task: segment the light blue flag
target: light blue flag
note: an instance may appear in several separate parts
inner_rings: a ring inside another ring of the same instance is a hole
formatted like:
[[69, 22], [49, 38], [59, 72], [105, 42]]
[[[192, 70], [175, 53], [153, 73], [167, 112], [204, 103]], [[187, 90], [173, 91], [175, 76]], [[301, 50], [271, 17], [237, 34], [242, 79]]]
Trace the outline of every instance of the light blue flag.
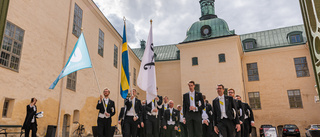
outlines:
[[56, 80], [55, 80], [49, 88], [50, 89], [54, 89], [54, 88], [60, 79], [68, 75], [69, 74], [82, 69], [88, 68], [92, 68], [91, 60], [89, 55], [87, 47], [83, 34], [82, 32], [70, 56], [68, 60], [68, 61], [63, 69]]

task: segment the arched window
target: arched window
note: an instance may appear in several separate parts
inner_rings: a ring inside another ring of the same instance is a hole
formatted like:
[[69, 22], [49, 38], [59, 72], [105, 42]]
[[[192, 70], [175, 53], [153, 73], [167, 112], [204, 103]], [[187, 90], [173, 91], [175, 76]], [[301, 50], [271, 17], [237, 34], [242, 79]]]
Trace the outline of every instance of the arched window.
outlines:
[[242, 42], [245, 49], [253, 49], [257, 47], [257, 45], [256, 40], [252, 38], [249, 38], [242, 41]]
[[291, 32], [287, 34], [287, 38], [290, 44], [291, 42], [291, 44], [298, 43], [302, 43], [303, 42], [303, 38], [302, 33], [301, 31], [294, 31], [292, 32]]

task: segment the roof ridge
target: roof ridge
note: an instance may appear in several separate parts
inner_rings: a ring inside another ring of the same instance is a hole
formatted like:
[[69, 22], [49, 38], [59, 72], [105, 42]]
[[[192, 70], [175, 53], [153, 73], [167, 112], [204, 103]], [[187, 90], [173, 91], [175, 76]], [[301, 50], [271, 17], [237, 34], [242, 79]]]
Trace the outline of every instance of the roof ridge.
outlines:
[[304, 27], [303, 24], [298, 24], [300, 25], [295, 25], [283, 27], [280, 27], [272, 29], [260, 31], [250, 33], [240, 34], [240, 37], [242, 35], [246, 35], [250, 34], [259, 33], [268, 32], [276, 30], [280, 30], [293, 27], [302, 26]]

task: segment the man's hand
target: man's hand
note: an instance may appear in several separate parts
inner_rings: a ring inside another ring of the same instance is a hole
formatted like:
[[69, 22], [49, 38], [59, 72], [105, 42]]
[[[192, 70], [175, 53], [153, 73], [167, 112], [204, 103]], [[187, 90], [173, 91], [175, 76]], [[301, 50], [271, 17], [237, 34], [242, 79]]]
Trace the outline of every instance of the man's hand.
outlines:
[[185, 125], [186, 123], [186, 121], [184, 117], [183, 122]]
[[133, 100], [134, 96], [133, 95], [129, 98], [132, 100]]
[[135, 117], [133, 117], [133, 120], [136, 121], [138, 119], [135, 115]]
[[219, 134], [219, 131], [217, 126], [214, 126], [214, 130], [216, 134]]
[[178, 130], [178, 127], [176, 126], [175, 125], [174, 130]]
[[192, 106], [190, 106], [189, 109], [192, 110], [196, 110], [196, 107]]
[[254, 123], [251, 123], [251, 126], [254, 126]]
[[207, 120], [202, 121], [204, 122], [205, 125], [206, 123], [207, 127], [209, 125]]
[[109, 113], [105, 113], [106, 116], [110, 116], [110, 114]]
[[167, 127], [165, 126], [162, 127], [165, 129], [167, 129]]
[[236, 124], [237, 133], [238, 132], [241, 130], [240, 124]]
[[154, 99], [157, 101], [159, 101], [159, 98], [157, 97]]
[[243, 124], [242, 120], [241, 122], [240, 120], [240, 124]]
[[120, 121], [119, 119], [118, 124], [121, 124], [121, 120]]
[[100, 101], [102, 101], [103, 96], [101, 94], [100, 97]]
[[141, 127], [143, 128], [144, 127], [144, 123], [142, 121], [141, 123]]
[[140, 128], [140, 125], [138, 125], [138, 128]]
[[154, 107], [153, 112], [158, 112], [158, 110], [159, 109], [155, 108]]

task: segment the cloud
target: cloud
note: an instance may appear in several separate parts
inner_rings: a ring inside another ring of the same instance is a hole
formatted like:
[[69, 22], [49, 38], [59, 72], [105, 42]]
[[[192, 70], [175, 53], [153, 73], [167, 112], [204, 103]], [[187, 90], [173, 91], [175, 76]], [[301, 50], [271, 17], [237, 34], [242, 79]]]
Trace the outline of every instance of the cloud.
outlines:
[[[150, 19], [154, 20], [152, 21], [154, 45], [176, 44], [183, 41], [186, 36], [187, 29], [195, 22], [198, 21], [201, 15], [199, 0], [94, 0], [95, 2], [104, 14], [110, 21], [120, 34], [122, 35], [123, 25], [122, 19], [124, 15], [127, 19], [127, 35], [129, 46], [135, 48], [140, 47], [139, 40], [143, 39], [146, 40], [148, 36], [150, 25]], [[223, 19], [228, 23], [230, 30], [235, 29], [236, 34], [242, 34], [283, 27], [302, 24], [302, 18], [299, 3], [298, 1], [286, 0], [216, 0], [215, 5], [215, 10], [218, 17]]]

